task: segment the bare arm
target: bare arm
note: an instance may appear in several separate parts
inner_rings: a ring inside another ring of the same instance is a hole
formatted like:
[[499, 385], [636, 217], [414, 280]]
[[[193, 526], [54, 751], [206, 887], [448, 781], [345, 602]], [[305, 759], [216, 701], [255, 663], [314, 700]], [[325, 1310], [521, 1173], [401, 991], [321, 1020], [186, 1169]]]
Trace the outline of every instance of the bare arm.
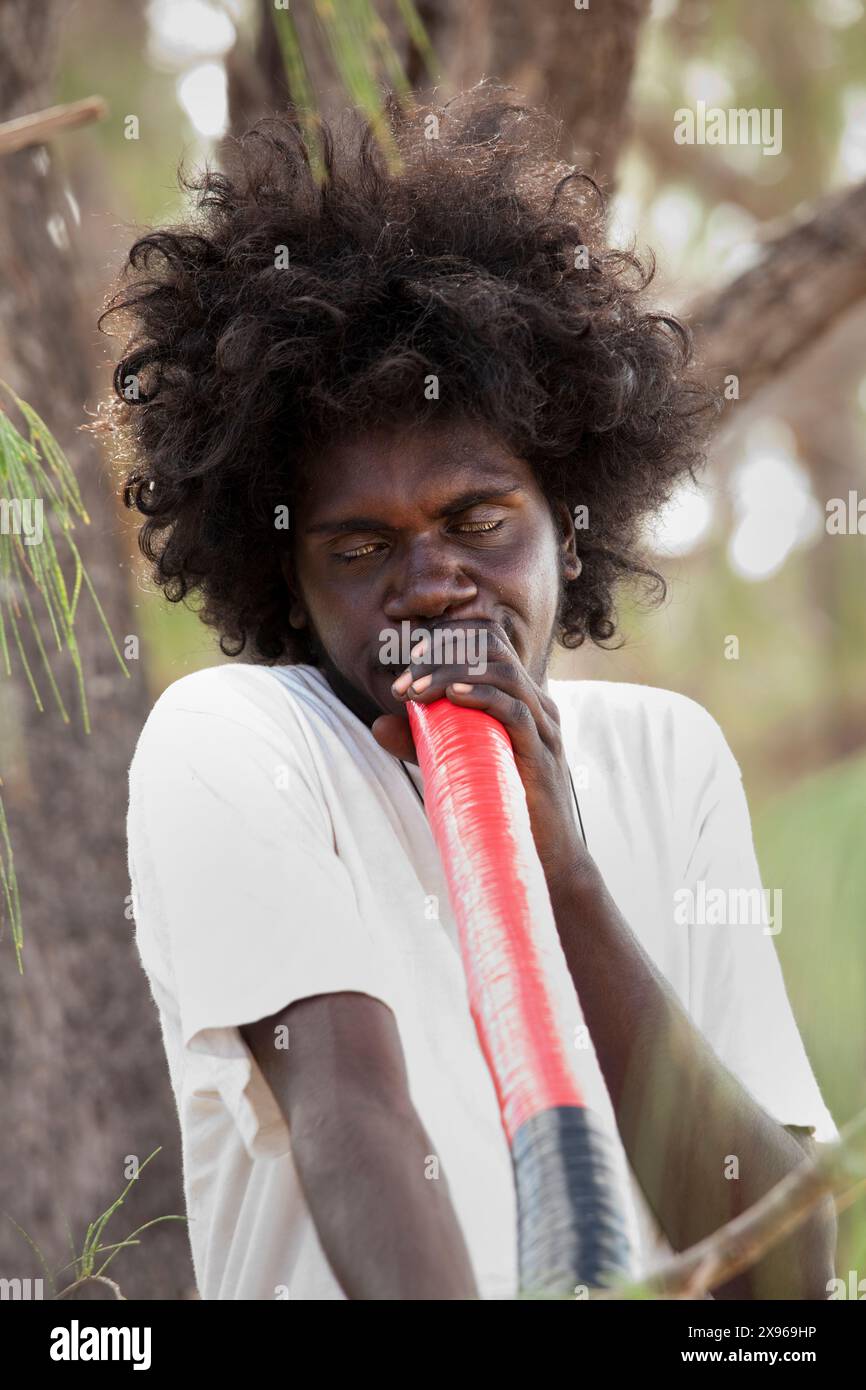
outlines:
[[[347, 1298], [381, 1300], [474, 1299], [479, 1297], [465, 1243], [452, 1205], [445, 1175], [427, 1178], [428, 1158], [436, 1152], [411, 1103], [401, 1043], [392, 1011], [380, 1001], [360, 993], [345, 992], [309, 997], [240, 1030], [259, 1064], [290, 1129], [295, 1165], [322, 1247]], [[289, 1028], [288, 1048], [275, 1048], [275, 1029], [283, 1024]]]
[[[585, 874], [552, 898], [561, 942], [613, 1104], [626, 1152], [646, 1197], [675, 1251], [689, 1247], [748, 1208], [813, 1152], [809, 1135], [782, 1126], [768, 1115], [717, 1058], [616, 908], [597, 871]], [[712, 1291], [717, 1299], [824, 1299], [834, 1271], [835, 1215], [829, 1200], [750, 1270]]]

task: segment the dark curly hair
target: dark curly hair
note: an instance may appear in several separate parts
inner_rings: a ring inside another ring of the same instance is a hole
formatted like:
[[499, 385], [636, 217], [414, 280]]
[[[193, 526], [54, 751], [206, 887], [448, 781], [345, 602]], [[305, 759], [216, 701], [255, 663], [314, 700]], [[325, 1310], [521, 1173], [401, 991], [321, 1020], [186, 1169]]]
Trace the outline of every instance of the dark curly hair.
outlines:
[[[318, 142], [304, 138], [292, 113], [265, 118], [229, 145], [231, 173], [205, 168], [190, 180], [178, 169], [180, 187], [199, 196], [184, 224], [150, 231], [135, 241], [98, 324], [117, 314], [131, 326], [104, 426], [112, 429], [127, 504], [145, 515], [138, 542], [168, 600], [200, 594], [199, 617], [219, 632], [222, 652], [269, 663], [316, 660], [306, 632], [291, 629], [280, 554], [287, 534], [274, 528], [275, 507], [290, 504], [323, 443], [379, 426], [458, 418], [482, 423], [532, 466], [548, 501], [588, 507], [589, 527], [576, 533], [583, 569], [578, 580], [564, 584], [555, 636], [566, 647], [609, 640], [616, 631], [614, 595], [618, 580], [637, 577], [661, 600], [666, 585], [640, 552], [642, 525], [703, 457], [702, 420], [713, 401], [689, 374], [690, 333], [676, 318], [641, 307], [656, 262], [606, 244], [603, 197], [594, 181], [556, 159], [557, 125], [546, 113], [525, 107], [509, 90], [483, 83], [444, 106], [402, 110], [389, 101], [387, 124], [398, 162], [388, 158], [370, 128], [320, 126]], [[440, 383], [439, 400], [428, 400], [430, 376]]]

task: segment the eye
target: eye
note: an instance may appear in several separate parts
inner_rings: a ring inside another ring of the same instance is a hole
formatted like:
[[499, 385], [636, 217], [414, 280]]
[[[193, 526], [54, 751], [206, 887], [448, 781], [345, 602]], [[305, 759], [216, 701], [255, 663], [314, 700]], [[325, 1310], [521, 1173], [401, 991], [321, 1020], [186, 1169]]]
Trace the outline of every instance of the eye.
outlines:
[[[350, 564], [357, 560], [366, 558], [375, 553], [381, 542], [370, 542], [348, 552], [334, 552], [334, 558], [342, 563]], [[452, 529], [469, 534], [481, 534], [497, 531], [504, 523], [504, 518], [496, 520], [462, 523]]]
[[457, 529], [471, 532], [489, 532], [497, 530], [503, 525], [503, 518], [496, 521], [490, 521], [467, 523], [461, 524]]
[[353, 551], [341, 553], [335, 551], [334, 558], [344, 563], [351, 563], [355, 560], [361, 558], [365, 558], [370, 554], [375, 552], [375, 543], [368, 543]]

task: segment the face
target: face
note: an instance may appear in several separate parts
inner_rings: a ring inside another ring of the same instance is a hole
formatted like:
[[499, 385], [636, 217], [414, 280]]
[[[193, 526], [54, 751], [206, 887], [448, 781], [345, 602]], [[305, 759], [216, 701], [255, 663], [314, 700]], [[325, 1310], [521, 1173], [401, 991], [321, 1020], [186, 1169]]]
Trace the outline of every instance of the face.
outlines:
[[417, 628], [436, 630], [461, 622], [478, 631], [500, 623], [530, 677], [543, 688], [563, 582], [579, 573], [572, 520], [564, 503], [553, 515], [529, 465], [484, 429], [460, 422], [419, 430], [391, 429], [333, 445], [318, 455], [315, 473], [292, 513], [292, 548], [282, 566], [292, 595], [291, 626], [309, 631], [323, 670], [336, 693], [368, 725], [382, 713], [407, 717], [404, 705], [391, 694], [390, 685], [409, 660], [393, 661], [383, 638]]

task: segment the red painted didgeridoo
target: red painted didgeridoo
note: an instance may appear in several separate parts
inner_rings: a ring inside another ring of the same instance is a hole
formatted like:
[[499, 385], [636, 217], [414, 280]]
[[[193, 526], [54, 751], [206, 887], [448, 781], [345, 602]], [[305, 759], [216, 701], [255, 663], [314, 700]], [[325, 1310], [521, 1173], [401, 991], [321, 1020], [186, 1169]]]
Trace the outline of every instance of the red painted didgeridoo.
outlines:
[[525, 794], [504, 725], [484, 712], [457, 706], [445, 698], [426, 705], [409, 700], [407, 709], [425, 789], [425, 807], [443, 863], [458, 932], [472, 1015], [495, 1088], [514, 1167], [518, 1214], [519, 1283], [521, 1294], [573, 1294], [576, 1288], [608, 1288], [634, 1274], [633, 1238], [625, 1212], [631, 1196], [623, 1189], [623, 1159], [614, 1152], [619, 1139], [586, 1104], [586, 1091], [600, 1083], [599, 1065], [592, 1045], [580, 1049], [563, 1021], [550, 985], [552, 967], [566, 969], [541, 864], [533, 842]]

